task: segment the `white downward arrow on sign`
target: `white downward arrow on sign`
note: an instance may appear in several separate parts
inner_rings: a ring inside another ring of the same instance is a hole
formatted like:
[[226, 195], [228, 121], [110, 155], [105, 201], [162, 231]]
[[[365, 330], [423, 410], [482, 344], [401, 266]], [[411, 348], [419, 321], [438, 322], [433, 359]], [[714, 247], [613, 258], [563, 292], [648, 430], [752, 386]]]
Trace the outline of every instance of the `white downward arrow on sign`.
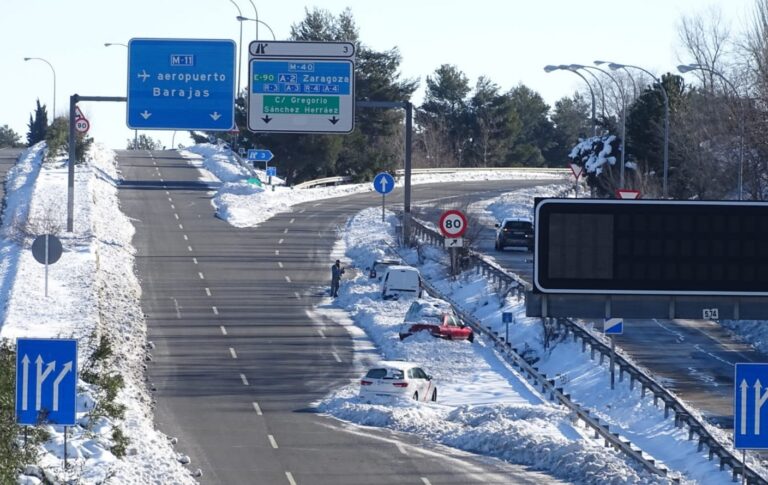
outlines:
[[144, 112], [140, 113], [140, 114], [145, 120], [149, 118], [152, 114], [145, 109]]
[[210, 117], [215, 121], [219, 119], [222, 115], [217, 112], [213, 112], [215, 113], [210, 114]]

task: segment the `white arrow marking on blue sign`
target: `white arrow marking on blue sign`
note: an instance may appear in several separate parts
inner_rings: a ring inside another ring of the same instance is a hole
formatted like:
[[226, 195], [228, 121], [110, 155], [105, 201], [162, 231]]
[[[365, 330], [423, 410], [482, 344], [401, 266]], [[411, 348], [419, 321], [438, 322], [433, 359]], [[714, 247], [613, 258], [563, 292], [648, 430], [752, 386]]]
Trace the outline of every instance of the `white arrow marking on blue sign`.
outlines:
[[28, 409], [28, 369], [30, 360], [26, 354], [25, 354], [22, 360], [23, 365], [22, 374], [22, 410], [25, 411]]
[[381, 177], [380, 181], [381, 189], [382, 192], [387, 192], [387, 183], [388, 181], [386, 177]]
[[63, 368], [55, 380], [53, 384], [53, 403], [52, 407], [53, 411], [58, 411], [59, 405], [59, 387], [62, 380], [64, 379], [65, 375], [71, 371], [74, 364], [71, 361], [64, 364]]
[[37, 367], [36, 396], [35, 411], [41, 411], [42, 391], [42, 385], [45, 380], [49, 375], [55, 368], [55, 361], [50, 362], [43, 373], [42, 369], [43, 359], [39, 354], [36, 360]]
[[137, 77], [142, 78], [142, 82], [146, 82], [147, 78], [151, 77], [149, 76], [151, 75], [147, 73], [145, 69], [143, 69], [141, 74], [138, 74]]
[[759, 436], [760, 432], [760, 410], [763, 405], [768, 399], [768, 390], [761, 397], [761, 392], [762, 386], [759, 379], [757, 379], [754, 385], [755, 391], [755, 409], [754, 434]]
[[210, 117], [215, 121], [217, 121], [222, 115], [217, 112], [213, 112], [215, 113], [210, 114]]
[[747, 426], [746, 418], [747, 414], [747, 397], [748, 385], [745, 379], [743, 379], [740, 385], [741, 391], [741, 413], [740, 434], [745, 435]]
[[140, 113], [140, 114], [145, 120], [149, 118], [152, 114], [145, 109], [144, 112]]

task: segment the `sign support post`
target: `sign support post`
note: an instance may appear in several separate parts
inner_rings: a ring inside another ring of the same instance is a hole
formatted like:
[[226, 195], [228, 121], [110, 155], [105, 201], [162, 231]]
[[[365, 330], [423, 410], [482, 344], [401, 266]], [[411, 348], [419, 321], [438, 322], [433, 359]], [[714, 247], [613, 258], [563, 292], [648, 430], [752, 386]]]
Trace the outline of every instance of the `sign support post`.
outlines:
[[383, 223], [385, 220], [385, 199], [386, 195], [384, 194], [382, 194], [382, 214], [381, 219]]
[[48, 276], [49, 254], [49, 236], [47, 233], [45, 236], [45, 292], [44, 296], [48, 298]]
[[615, 366], [614, 368], [615, 362], [615, 342], [612, 336], [609, 336], [610, 342], [611, 351], [610, 358], [610, 386], [611, 390], [615, 390]]

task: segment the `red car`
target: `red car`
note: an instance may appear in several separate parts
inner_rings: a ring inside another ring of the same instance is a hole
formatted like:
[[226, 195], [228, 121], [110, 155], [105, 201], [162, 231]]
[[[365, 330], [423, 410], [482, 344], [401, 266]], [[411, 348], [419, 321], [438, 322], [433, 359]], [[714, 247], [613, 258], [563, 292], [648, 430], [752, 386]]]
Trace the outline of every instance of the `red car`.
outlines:
[[441, 300], [426, 299], [418, 299], [411, 304], [400, 330], [399, 335], [401, 340], [420, 331], [428, 331], [432, 336], [450, 340], [467, 340], [471, 342], [475, 339], [473, 330], [462, 322], [448, 303]]

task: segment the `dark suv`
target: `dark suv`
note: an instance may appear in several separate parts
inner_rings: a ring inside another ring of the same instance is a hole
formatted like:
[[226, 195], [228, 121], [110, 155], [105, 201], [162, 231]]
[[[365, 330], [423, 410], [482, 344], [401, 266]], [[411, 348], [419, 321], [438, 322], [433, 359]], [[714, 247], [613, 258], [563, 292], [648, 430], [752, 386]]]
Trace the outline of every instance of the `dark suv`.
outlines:
[[495, 245], [495, 250], [500, 251], [507, 247], [521, 247], [525, 248], [529, 251], [533, 251], [534, 245], [534, 227], [532, 221], [528, 219], [520, 217], [504, 218], [501, 223], [496, 223], [497, 231]]

